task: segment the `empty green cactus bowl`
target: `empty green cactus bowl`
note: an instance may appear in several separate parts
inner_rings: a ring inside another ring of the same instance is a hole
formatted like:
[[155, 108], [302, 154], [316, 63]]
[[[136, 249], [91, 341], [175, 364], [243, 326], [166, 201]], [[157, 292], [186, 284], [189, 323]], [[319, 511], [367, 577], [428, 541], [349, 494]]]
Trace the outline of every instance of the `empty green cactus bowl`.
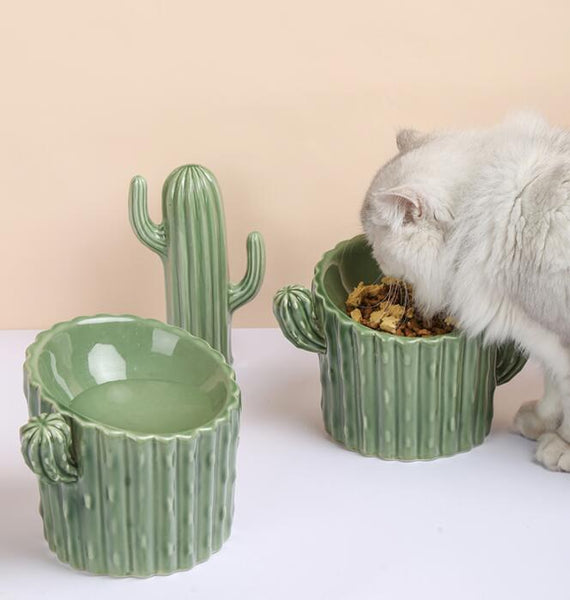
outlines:
[[220, 548], [230, 533], [233, 511], [236, 448], [238, 440], [240, 394], [233, 372], [220, 353], [186, 331], [157, 321], [130, 316], [96, 315], [61, 323], [40, 334], [28, 349], [24, 367], [25, 389], [31, 419], [20, 429], [24, 461], [40, 479], [40, 510], [49, 547], [63, 561], [78, 569], [117, 576], [146, 576], [188, 569]]
[[340, 243], [325, 254], [315, 268], [312, 291], [297, 285], [287, 286], [278, 291], [274, 300], [274, 313], [285, 336], [297, 347], [319, 353], [322, 390], [321, 404], [325, 427], [332, 438], [349, 449], [381, 458], [407, 460], [430, 459], [466, 451], [483, 442], [490, 429], [493, 412], [493, 396], [496, 385], [509, 381], [525, 365], [526, 359], [511, 344], [499, 347], [483, 344], [481, 338], [469, 339], [460, 331], [424, 338], [401, 337], [370, 329], [352, 320], [345, 312], [345, 301], [350, 291], [360, 282], [374, 282], [381, 274], [363, 235]]

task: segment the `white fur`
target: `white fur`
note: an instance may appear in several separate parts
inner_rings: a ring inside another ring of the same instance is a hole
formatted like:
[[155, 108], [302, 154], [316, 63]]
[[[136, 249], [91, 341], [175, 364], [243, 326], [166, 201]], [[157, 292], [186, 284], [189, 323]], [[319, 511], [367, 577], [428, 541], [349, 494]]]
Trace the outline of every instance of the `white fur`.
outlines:
[[469, 335], [483, 334], [487, 342], [500, 342], [513, 339], [543, 364], [547, 383], [544, 398], [537, 404], [523, 406], [516, 419], [518, 430], [529, 437], [540, 437], [536, 458], [550, 469], [570, 471], [570, 250], [570, 132], [549, 126], [540, 116], [530, 113], [519, 113], [490, 129], [422, 135], [410, 130], [399, 132], [397, 140], [399, 154], [380, 169], [369, 188], [361, 213], [363, 227], [380, 267], [387, 274], [405, 279], [414, 285], [418, 302], [426, 313], [445, 312], [454, 316]]

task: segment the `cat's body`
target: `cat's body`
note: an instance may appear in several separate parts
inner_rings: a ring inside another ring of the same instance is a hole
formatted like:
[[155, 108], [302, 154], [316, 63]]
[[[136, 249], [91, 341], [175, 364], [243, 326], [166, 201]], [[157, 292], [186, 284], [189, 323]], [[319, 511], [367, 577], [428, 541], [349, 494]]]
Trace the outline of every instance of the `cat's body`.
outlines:
[[410, 131], [401, 132], [398, 137], [399, 154], [380, 169], [369, 189], [361, 213], [364, 229], [381, 268], [387, 274], [405, 279], [414, 285], [419, 303], [426, 313], [444, 311], [457, 318], [461, 327], [471, 335], [483, 333], [489, 342], [498, 342], [513, 339], [545, 366], [546, 391], [542, 402], [523, 405], [515, 421], [521, 433], [538, 440], [537, 459], [551, 469], [570, 470], [570, 246], [570, 132], [550, 127], [542, 118], [522, 113], [488, 130], [438, 133], [423, 136]]

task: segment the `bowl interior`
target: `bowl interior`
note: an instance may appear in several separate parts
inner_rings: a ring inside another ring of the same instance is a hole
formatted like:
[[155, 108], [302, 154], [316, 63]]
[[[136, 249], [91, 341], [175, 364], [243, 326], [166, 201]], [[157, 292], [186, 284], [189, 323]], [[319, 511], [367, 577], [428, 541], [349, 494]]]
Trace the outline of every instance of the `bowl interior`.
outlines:
[[446, 334], [415, 337], [395, 336], [389, 333], [369, 328], [352, 320], [346, 312], [345, 304], [349, 293], [361, 282], [370, 283], [377, 281], [383, 274], [372, 254], [372, 250], [364, 235], [359, 235], [351, 239], [341, 242], [334, 248], [326, 253], [316, 267], [315, 272], [314, 284], [324, 299], [324, 303], [335, 312], [339, 311], [338, 317], [348, 322], [363, 334], [377, 336], [404, 344], [437, 344], [441, 339], [459, 338], [463, 335], [458, 328]]
[[382, 274], [372, 255], [371, 249], [364, 236], [358, 236], [340, 244], [334, 249], [327, 253], [321, 262], [320, 277], [321, 288], [329, 299], [344, 313], [345, 309], [345, 302], [349, 293], [357, 286], [359, 282], [370, 283], [379, 278]]
[[60, 407], [91, 421], [137, 433], [166, 434], [188, 431], [203, 425], [220, 415], [231, 400], [234, 383], [229, 369], [220, 356], [200, 340], [182, 331], [159, 322], [131, 317], [98, 316], [80, 319], [56, 326], [35, 343], [40, 346], [32, 353], [30, 367], [39, 380], [40, 390]]

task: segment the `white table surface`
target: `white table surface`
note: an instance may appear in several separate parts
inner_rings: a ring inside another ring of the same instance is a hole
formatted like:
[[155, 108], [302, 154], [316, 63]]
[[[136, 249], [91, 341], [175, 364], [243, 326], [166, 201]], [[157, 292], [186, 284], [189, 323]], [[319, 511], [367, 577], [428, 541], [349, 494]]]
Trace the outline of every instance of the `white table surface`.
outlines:
[[512, 382], [496, 390], [494, 429], [484, 445], [466, 454], [430, 462], [402, 463], [362, 457], [333, 443], [324, 432], [319, 407], [320, 391], [317, 356], [294, 348], [275, 329], [241, 330], [234, 331], [235, 366], [243, 394], [243, 409], [238, 464], [235, 517], [232, 535], [221, 551], [191, 571], [146, 579], [116, 579], [79, 573], [57, 561], [43, 539], [36, 480], [19, 455], [18, 428], [27, 418], [20, 374], [24, 351], [36, 333], [31, 331], [0, 331], [0, 374], [2, 382], [0, 448], [0, 598], [99, 598], [174, 598], [270, 600], [301, 598], [334, 600], [401, 599], [492, 599], [570, 597], [570, 475], [548, 472], [532, 461], [534, 444], [510, 432], [512, 416], [522, 401], [538, 397], [543, 386], [536, 366], [528, 365]]

